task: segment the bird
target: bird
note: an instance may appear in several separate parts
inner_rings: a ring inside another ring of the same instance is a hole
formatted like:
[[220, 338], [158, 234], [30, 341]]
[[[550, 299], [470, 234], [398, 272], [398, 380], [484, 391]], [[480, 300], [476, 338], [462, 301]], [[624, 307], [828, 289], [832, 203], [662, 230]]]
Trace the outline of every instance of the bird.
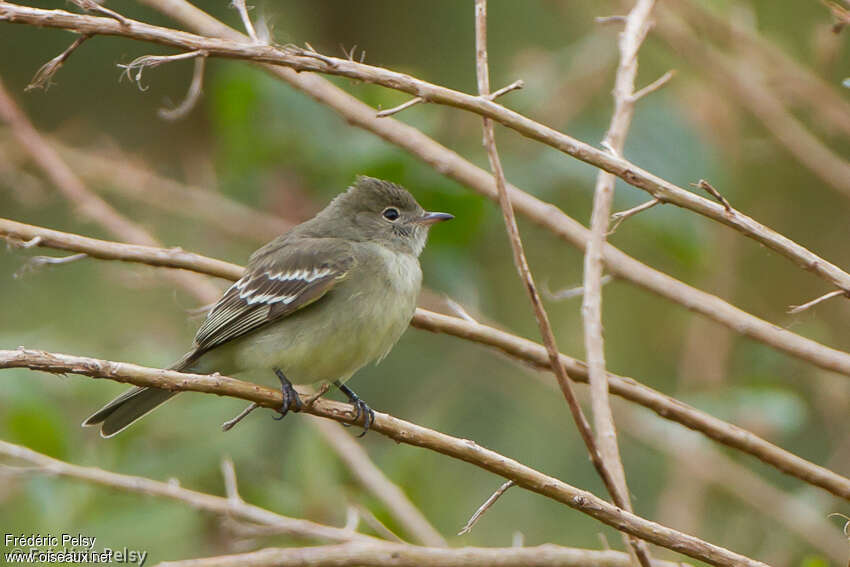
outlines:
[[[279, 420], [293, 407], [298, 412], [304, 404], [292, 384], [335, 384], [355, 408], [354, 422], [363, 417], [363, 436], [374, 421], [374, 412], [345, 382], [368, 362], [380, 362], [398, 341], [414, 315], [422, 279], [419, 258], [432, 225], [454, 218], [452, 214], [425, 211], [407, 189], [393, 182], [359, 175], [353, 184], [310, 219], [290, 229], [253, 253], [241, 278], [228, 288], [210, 310], [195, 336], [192, 348], [169, 369], [194, 374], [236, 374], [256, 370], [273, 372], [279, 380], [283, 399]], [[114, 436], [179, 393], [150, 387], [132, 387], [83, 421], [83, 426], [99, 426], [102, 437]]]

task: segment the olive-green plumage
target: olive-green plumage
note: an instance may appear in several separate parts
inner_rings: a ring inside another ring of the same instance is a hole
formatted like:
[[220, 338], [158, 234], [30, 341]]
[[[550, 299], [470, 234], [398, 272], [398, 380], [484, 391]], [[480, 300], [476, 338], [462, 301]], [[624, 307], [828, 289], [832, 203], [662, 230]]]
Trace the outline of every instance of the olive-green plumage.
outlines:
[[[292, 383], [344, 382], [365, 364], [382, 359], [402, 335], [414, 313], [422, 276], [418, 258], [425, 244], [430, 224], [452, 217], [443, 213], [426, 213], [406, 189], [389, 182], [361, 176], [355, 184], [312, 218], [254, 252], [242, 278], [229, 288], [209, 313], [195, 337], [193, 349], [171, 367], [176, 370], [202, 374], [217, 372], [227, 375], [250, 371], [279, 369]], [[101, 435], [112, 436], [176, 394], [164, 390], [133, 387], [87, 419], [83, 425], [101, 424]]]

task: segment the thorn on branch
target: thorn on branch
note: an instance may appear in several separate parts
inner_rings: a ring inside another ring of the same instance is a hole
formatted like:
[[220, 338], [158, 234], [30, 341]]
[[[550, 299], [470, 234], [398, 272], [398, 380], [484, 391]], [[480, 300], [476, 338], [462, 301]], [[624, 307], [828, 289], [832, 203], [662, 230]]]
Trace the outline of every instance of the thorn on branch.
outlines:
[[[126, 76], [137, 84], [140, 90], [144, 91], [148, 89], [141, 84], [141, 80], [143, 72], [146, 68], [153, 68], [169, 62], [191, 59], [198, 57], [205, 57], [209, 54], [204, 50], [196, 50], [175, 55], [163, 56], [148, 55], [139, 57], [128, 64], [119, 64], [118, 67], [124, 69], [122, 76]], [[135, 72], [135, 77], [132, 73]]]
[[470, 532], [471, 530], [483, 514], [494, 505], [497, 500], [510, 488], [515, 485], [514, 480], [509, 480], [500, 486], [476, 511], [470, 518], [464, 527], [459, 531], [457, 535], [463, 535]]
[[176, 121], [186, 116], [194, 107], [200, 98], [202, 91], [206, 57], [202, 56], [196, 58], [193, 76], [189, 89], [185, 98], [179, 105], [172, 109], [162, 108], [158, 110], [158, 116], [162, 119], [170, 121]]
[[408, 101], [395, 107], [377, 112], [376, 117], [387, 117], [402, 111], [413, 106], [422, 102], [425, 100], [423, 97], [416, 97]]
[[617, 212], [611, 215], [612, 225], [607, 235], [610, 235], [614, 233], [623, 221], [630, 217], [653, 207], [662, 202], [657, 198], [653, 198], [653, 199], [640, 205], [624, 211]]
[[41, 88], [46, 91], [52, 83], [51, 80], [54, 74], [59, 70], [74, 51], [91, 36], [87, 35], [82, 35], [71, 43], [71, 45], [58, 55], [41, 66], [25, 89], [26, 92], [36, 89]]
[[690, 185], [704, 190], [721, 203], [725, 210], [729, 213], [733, 213], [733, 210], [728, 200], [724, 197], [709, 183], [705, 179], [701, 179], [695, 184], [691, 183]]
[[825, 294], [806, 303], [795, 306], [790, 306], [787, 312], [789, 314], [798, 314], [812, 307], [832, 298], [841, 296], [850, 297], [850, 294], [844, 290], [836, 290]]

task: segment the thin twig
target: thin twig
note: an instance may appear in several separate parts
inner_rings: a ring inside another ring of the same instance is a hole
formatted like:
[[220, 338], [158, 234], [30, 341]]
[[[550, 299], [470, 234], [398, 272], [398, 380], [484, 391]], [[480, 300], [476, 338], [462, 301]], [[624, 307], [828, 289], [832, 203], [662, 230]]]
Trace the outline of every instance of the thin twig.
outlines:
[[184, 117], [192, 110], [199, 100], [202, 93], [206, 57], [199, 57], [195, 58], [193, 77], [186, 96], [180, 104], [172, 109], [162, 108], [158, 110], [158, 116], [164, 120], [175, 121]]
[[130, 21], [122, 15], [112, 10], [101, 5], [94, 0], [69, 0], [82, 9], [88, 12], [94, 12], [113, 19], [125, 26], [130, 24]]
[[71, 263], [89, 257], [84, 253], [78, 253], [63, 257], [37, 256], [31, 258], [13, 274], [13, 278], [20, 278], [25, 274], [39, 269], [44, 266], [53, 265], [59, 265]]
[[246, 0], [232, 0], [231, 5], [238, 11], [244, 27], [248, 35], [254, 43], [258, 43], [259, 41], [258, 37], [252, 22], [248, 13], [248, 8], [246, 5]]
[[181, 502], [192, 508], [243, 521], [276, 528], [282, 533], [304, 538], [341, 542], [352, 541], [380, 541], [364, 534], [350, 532], [306, 520], [292, 518], [234, 499], [211, 495], [180, 487], [178, 483], [157, 481], [142, 477], [119, 474], [98, 468], [75, 465], [44, 455], [25, 447], [0, 440], [0, 454], [34, 465], [41, 474], [71, 478], [127, 492], [159, 497]]
[[223, 432], [227, 432], [240, 422], [252, 412], [259, 407], [258, 404], [252, 402], [236, 416], [222, 423], [221, 428]]
[[729, 213], [733, 213], [733, 210], [729, 202], [720, 192], [704, 179], [700, 179], [696, 184], [690, 184], [693, 186], [702, 189], [707, 192], [719, 202], [721, 203], [725, 210]]
[[206, 58], [208, 53], [204, 50], [196, 50], [168, 56], [149, 55], [141, 56], [135, 59], [128, 64], [118, 64], [117, 66], [124, 70], [124, 75], [129, 79], [135, 82], [140, 90], [145, 91], [148, 87], [143, 86], [141, 82], [143, 71], [148, 68], [154, 68], [167, 63], [189, 59], [202, 58]]
[[[429, 449], [469, 463], [514, 482], [518, 486], [555, 500], [619, 530], [702, 561], [721, 566], [767, 567], [762, 563], [700, 539], [645, 519], [623, 510], [594, 495], [481, 446], [470, 440], [456, 438], [376, 411], [371, 429], [395, 441]], [[0, 368], [26, 368], [57, 374], [74, 374], [107, 379], [143, 387], [150, 387], [173, 391], [193, 391], [232, 397], [255, 402], [266, 408], [279, 409], [283, 399], [280, 391], [224, 376], [188, 374], [165, 369], [149, 368], [127, 363], [20, 348], [14, 350], [0, 350]], [[365, 416], [355, 419], [355, 410], [351, 405], [320, 398], [310, 407], [303, 407], [303, 412], [341, 422], [362, 424]]]
[[632, 101], [636, 102], [648, 95], [653, 93], [664, 87], [676, 74], [676, 70], [669, 70], [657, 79], [631, 95]]
[[424, 102], [424, 98], [420, 97], [415, 97], [395, 107], [388, 109], [379, 111], [376, 113], [376, 117], [387, 117], [393, 115], [413, 106], [422, 102]]
[[[561, 301], [583, 296], [585, 292], [584, 286], [578, 286], [570, 288], [562, 289], [554, 292], [545, 287], [544, 287], [543, 291], [548, 300], [553, 301]], [[607, 274], [609, 275], [603, 275], [600, 281], [600, 285], [603, 286], [614, 280], [613, 275]]]
[[390, 480], [372, 461], [361, 444], [357, 442], [340, 426], [327, 420], [315, 418], [309, 420], [327, 443], [331, 446], [357, 482], [380, 501], [410, 536], [420, 544], [435, 547], [447, 547], [446, 541], [421, 512], [410, 500], [401, 488]]
[[[140, 0], [201, 32], [216, 35], [216, 40], [134, 22], [134, 30], [123, 30], [100, 19], [21, 7], [6, 3], [0, 5], [0, 20], [68, 28], [97, 33], [120, 35], [182, 47], [200, 42], [206, 47], [214, 46], [233, 57], [251, 58], [270, 73], [332, 108], [353, 125], [367, 129], [397, 145], [451, 178], [494, 200], [499, 196], [492, 176], [436, 142], [417, 129], [391, 119], [376, 119], [374, 110], [325, 80], [313, 75], [298, 74], [297, 69], [332, 72], [387, 85], [418, 96], [424, 92], [429, 101], [453, 105], [490, 117], [522, 133], [612, 173], [660, 199], [694, 211], [734, 228], [842, 289], [850, 290], [850, 274], [798, 244], [740, 213], [729, 215], [722, 206], [659, 178], [630, 163], [526, 118], [497, 104], [380, 68], [346, 61], [335, 68], [291, 61], [285, 52], [273, 57], [265, 46], [262, 55], [253, 52], [254, 47], [246, 47], [244, 36], [182, 0]], [[831, 370], [836, 368], [823, 355], [823, 348], [742, 311], [726, 302], [653, 269], [606, 244], [605, 262], [610, 272], [754, 339]], [[515, 209], [580, 249], [584, 249], [590, 232], [560, 210], [511, 185], [509, 189]]]
[[525, 87], [525, 83], [522, 79], [514, 81], [514, 82], [501, 88], [486, 96], [487, 100], [494, 100], [512, 91], [521, 89]]
[[[499, 201], [506, 229], [512, 250], [515, 267], [529, 296], [538, 326], [550, 360], [550, 365], [588, 452], [590, 459], [612, 497], [617, 502], [617, 495], [613, 480], [601, 458], [588, 422], [579, 404], [566, 370], [560, 363], [557, 343], [527, 262], [511, 202], [507, 192], [505, 176], [496, 146], [492, 122], [487, 117], [483, 118], [484, 143], [499, 195]], [[487, 38], [486, 0], [475, 0], [476, 65], [479, 96], [486, 97], [489, 93], [489, 73], [487, 59]]]
[[[60, 192], [67, 198], [86, 219], [98, 223], [119, 239], [148, 246], [158, 246], [159, 242], [142, 227], [126, 218], [110, 205], [88, 189], [66, 163], [38, 132], [4, 87], [0, 78], [0, 119], [10, 125], [13, 134], [20, 145], [43, 171]], [[203, 303], [214, 302], [220, 295], [220, 290], [210, 282], [193, 274], [174, 272], [166, 276], [191, 293]], [[8, 4], [1, 4], [0, 9], [0, 18], [3, 11]]]
[[[615, 503], [625, 510], [632, 510], [626, 476], [620, 455], [614, 418], [610, 405], [602, 322], [602, 285], [604, 246], [609, 227], [616, 177], [601, 170], [597, 175], [591, 219], [591, 234], [584, 256], [584, 293], [582, 305], [582, 315], [595, 440], [602, 462], [611, 476], [611, 485], [607, 487]], [[614, 110], [603, 144], [615, 155], [621, 156], [634, 110], [634, 84], [638, 66], [638, 52], [651, 26], [650, 16], [656, 0], [638, 0], [629, 13], [619, 40], [620, 57], [613, 90]], [[625, 540], [634, 552], [637, 562], [644, 567], [651, 567], [651, 560], [647, 546], [634, 538]]]
[[[422, 96], [430, 102], [458, 107], [494, 120], [531, 139], [536, 140], [612, 174], [662, 200], [693, 211], [733, 228], [770, 248], [840, 288], [850, 291], [850, 275], [796, 243], [741, 213], [729, 215], [722, 206], [662, 179], [619, 157], [580, 141], [489, 100], [429, 83], [408, 75], [383, 68], [326, 56], [316, 52], [291, 46], [275, 47], [205, 37], [133, 21], [129, 27], [107, 19], [52, 10], [45, 10], [4, 3], [0, 7], [0, 21], [75, 30], [80, 33], [118, 35], [184, 49], [208, 51], [208, 55], [250, 60], [259, 63], [272, 63], [298, 71], [320, 72], [378, 84], [417, 96]], [[364, 123], [364, 117], [357, 117], [357, 123]], [[214, 29], [223, 33], [220, 23]], [[144, 0], [150, 4], [156, 0]]]
[[610, 219], [612, 223], [608, 232], [608, 235], [613, 234], [625, 220], [632, 216], [649, 209], [661, 203], [660, 199], [654, 198], [653, 199], [627, 210], [614, 213], [611, 215]]
[[244, 502], [238, 492], [238, 486], [234, 463], [230, 457], [224, 457], [221, 462], [221, 467], [225, 488], [225, 492], [228, 500], [238, 503]]
[[501, 485], [475, 512], [470, 518], [465, 525], [457, 534], [459, 536], [469, 533], [484, 513], [491, 508], [500, 497], [510, 488], [516, 484], [510, 480]]
[[69, 47], [40, 67], [30, 82], [24, 90], [29, 91], [40, 88], [48, 90], [52, 83], [51, 79], [55, 74], [63, 65], [75, 50], [91, 36], [87, 35], [81, 35], [70, 44]]
[[[708, 437], [757, 458], [780, 471], [823, 489], [850, 502], [850, 480], [830, 470], [805, 460], [768, 442], [751, 432], [716, 418], [648, 387], [631, 378], [609, 374], [608, 381], [611, 392], [630, 401], [644, 406], [665, 418], [702, 433]], [[84, 251], [94, 258], [139, 262], [184, 269], [225, 278], [235, 281], [244, 273], [243, 267], [198, 255], [184, 252], [174, 256], [173, 250], [143, 247], [99, 240], [0, 219], [0, 237], [21, 241], [41, 239], [40, 243], [44, 246], [73, 251]], [[441, 333], [489, 346], [538, 368], [550, 371], [550, 361], [547, 349], [542, 345], [492, 327], [429, 311], [419, 308], [410, 324], [414, 327], [436, 333]], [[559, 353], [560, 364], [566, 368], [574, 380], [587, 381], [587, 367], [583, 362]], [[834, 352], [849, 358], [847, 353]]]
[[829, 292], [804, 304], [794, 306], [790, 306], [786, 313], [790, 314], [798, 314], [825, 301], [835, 297], [843, 296], [847, 297], [847, 293], [842, 290], [834, 290], [836, 291]]

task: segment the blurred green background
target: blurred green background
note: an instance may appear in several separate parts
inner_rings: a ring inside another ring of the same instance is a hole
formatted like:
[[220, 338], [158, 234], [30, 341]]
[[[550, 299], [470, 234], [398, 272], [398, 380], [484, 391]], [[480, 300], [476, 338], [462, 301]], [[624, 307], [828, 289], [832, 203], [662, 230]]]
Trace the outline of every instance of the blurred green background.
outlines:
[[[130, 164], [295, 222], [309, 217], [361, 173], [406, 185], [427, 209], [452, 211], [458, 219], [435, 230], [422, 259], [426, 286], [463, 304], [478, 318], [538, 341], [531, 309], [515, 272], [498, 207], [368, 132], [355, 129], [324, 106], [243, 62], [209, 60], [202, 99], [187, 118], [172, 123], [157, 119], [157, 109], [181, 101], [192, 75], [192, 62], [174, 63], [144, 72], [142, 91], [116, 68], [140, 55], [174, 51], [116, 38], [93, 38], [71, 57], [48, 91], [23, 92], [36, 69], [71, 42], [69, 33], [0, 23], [0, 76], [37, 127], [54, 139], [121, 169]], [[223, 495], [219, 461], [232, 456], [245, 500], [284, 514], [342, 526], [348, 502], [360, 502], [404, 536], [403, 531], [372, 496], [366, 494], [303, 417], [274, 422], [268, 412], [257, 412], [226, 435], [218, 426], [243, 408], [237, 400], [186, 394], [118, 437], [106, 441], [78, 423], [124, 388], [120, 384], [7, 369], [0, 383], [0, 437], [70, 462], [162, 480], [176, 478], [186, 487]], [[850, 382], [729, 332], [624, 281], [605, 286], [604, 318], [608, 367], [749, 429], [808, 459], [845, 474], [850, 471], [847, 417]], [[679, 72], [669, 86], [639, 103], [624, 156], [681, 187], [705, 177], [739, 209], [842, 267], [850, 265], [847, 243], [850, 201], [805, 168], [704, 69], [652, 32], [641, 52], [638, 85], [645, 85], [672, 67]], [[381, 366], [364, 368], [350, 384], [373, 408], [476, 442], [601, 496], [603, 492], [552, 378], [461, 340], [411, 329]], [[29, 256], [57, 252], [9, 248], [0, 253], [0, 348], [29, 347], [157, 366], [168, 365], [186, 350], [200, 321], [189, 314], [198, 301], [165, 281], [154, 268], [89, 260], [21, 272]], [[528, 86], [503, 98], [502, 103], [591, 144], [599, 144], [610, 119], [618, 26], [596, 24], [594, 17], [624, 12], [616, 3], [491, 0], [489, 25], [491, 81], [494, 89], [521, 77]], [[638, 259], [779, 325], [839, 349], [850, 350], [850, 307], [840, 299], [793, 317], [785, 309], [829, 291], [824, 282], [732, 231], [685, 210], [664, 205], [627, 220], [610, 241]], [[763, 509], [687, 472], [676, 458], [700, 454], [708, 444], [691, 441], [676, 424], [661, 424], [647, 411], [617, 403], [622, 453], [637, 513], [777, 565], [825, 565], [836, 559]], [[356, 44], [367, 61], [463, 91], [475, 91], [473, 12], [471, 1], [288, 1], [262, 4], [277, 42], [310, 43], [321, 52], [336, 55]], [[0, 529], [15, 533], [81, 531], [105, 546], [148, 549], [151, 562], [293, 543], [284, 537], [245, 541], [221, 527], [217, 519], [173, 503], [47, 477], [8, 476], [0, 484]], [[549, 500], [517, 489], [509, 492], [466, 537], [452, 536], [502, 481], [484, 471], [430, 452], [396, 444], [374, 433], [360, 441], [383, 471], [398, 483], [452, 545], [508, 546], [519, 531], [527, 545], [546, 543], [599, 548], [601, 534], [615, 549], [622, 546], [617, 532]], [[839, 85], [850, 69], [846, 36], [831, 33], [829, 12], [817, 2], [701, 2], [721, 19], [745, 23], [828, 81], [846, 101], [850, 92]], [[89, 175], [82, 161], [68, 157], [88, 186], [170, 245], [243, 264], [260, 239], [222, 230], [226, 217], [211, 223], [138, 201], [116, 177]], [[507, 176], [511, 182], [587, 224], [596, 170], [500, 127], [496, 133]], [[110, 239], [100, 226], [83, 220], [28, 159], [0, 123], [0, 215], [13, 220]], [[486, 169], [479, 117], [437, 105], [418, 105], [396, 116]], [[531, 266], [541, 287], [556, 290], [581, 284], [582, 255], [563, 241], [519, 218]], [[847, 505], [747, 458], [722, 451], [823, 518], [831, 512], [850, 513]], [[562, 352], [584, 358], [579, 299], [546, 302]], [[807, 109], [793, 108], [794, 114], [844, 160], [850, 155], [848, 137]], [[374, 108], [390, 108], [409, 98], [385, 88], [330, 79]], [[129, 18], [180, 27], [135, 1], [108, 4]], [[648, 199], [645, 193], [618, 182], [615, 209], [627, 209]], [[224, 0], [197, 4], [237, 28], [238, 14]], [[44, 2], [39, 7], [73, 9], [66, 1]], [[835, 519], [830, 537], [843, 539]]]

